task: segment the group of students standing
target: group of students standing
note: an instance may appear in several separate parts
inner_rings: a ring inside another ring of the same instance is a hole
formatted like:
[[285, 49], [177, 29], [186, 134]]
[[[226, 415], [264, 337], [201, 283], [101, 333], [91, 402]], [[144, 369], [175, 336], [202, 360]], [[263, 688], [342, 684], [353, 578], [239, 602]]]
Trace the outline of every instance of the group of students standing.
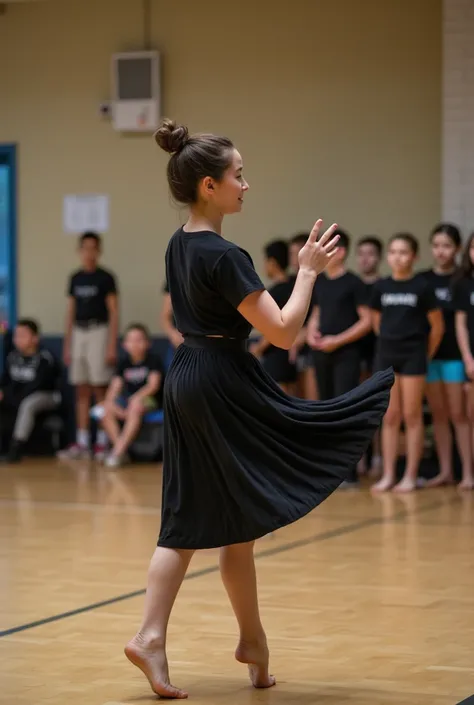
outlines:
[[[375, 236], [361, 238], [356, 245], [357, 275], [345, 267], [351, 240], [345, 231], [339, 230], [338, 251], [316, 282], [311, 305], [304, 327], [290, 352], [277, 348], [261, 336], [250, 348], [273, 378], [287, 393], [307, 398], [325, 400], [348, 392], [375, 371], [393, 367], [396, 376], [389, 407], [383, 422], [380, 437], [375, 438], [371, 460], [371, 476], [382, 475], [372, 487], [373, 492], [389, 491], [410, 492], [418, 486], [418, 474], [424, 443], [423, 403], [426, 396], [431, 410], [440, 472], [426, 485], [435, 486], [453, 483], [453, 431], [462, 467], [461, 489], [474, 488], [474, 326], [474, 233], [463, 247], [460, 230], [450, 223], [441, 223], [434, 228], [430, 236], [433, 265], [428, 271], [415, 272], [419, 243], [411, 233], [398, 233], [391, 237], [387, 246], [386, 260], [391, 273], [389, 277], [380, 277], [383, 243]], [[269, 291], [280, 307], [284, 306], [291, 295], [298, 266], [298, 253], [307, 240], [308, 233], [297, 233], [290, 241], [274, 240], [264, 247], [265, 274], [272, 284]], [[165, 289], [161, 323], [174, 349], [183, 340], [175, 327], [170, 297]], [[400, 448], [400, 430], [403, 422], [405, 431], [406, 463], [402, 479], [397, 483], [397, 464]], [[345, 487], [357, 486], [359, 474], [367, 469], [367, 458], [354, 469]]]

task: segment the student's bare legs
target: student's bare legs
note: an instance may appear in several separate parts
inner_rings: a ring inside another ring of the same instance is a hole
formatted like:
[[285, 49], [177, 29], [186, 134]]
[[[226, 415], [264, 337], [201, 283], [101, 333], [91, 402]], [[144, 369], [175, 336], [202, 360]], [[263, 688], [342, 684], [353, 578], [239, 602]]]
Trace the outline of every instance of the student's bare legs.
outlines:
[[237, 544], [224, 547], [220, 549], [220, 568], [222, 580], [227, 592], [239, 626], [240, 634], [239, 642], [235, 654], [236, 659], [242, 663], [248, 664], [250, 677], [255, 688], [267, 688], [275, 685], [275, 678], [268, 672], [269, 656], [266, 635], [260, 619], [257, 590], [257, 583], [253, 553], [254, 543]]
[[88, 432], [89, 426], [89, 418], [92, 389], [89, 384], [81, 384], [76, 387], [76, 419], [77, 429], [81, 431]]
[[428, 488], [453, 483], [452, 451], [453, 447], [452, 440], [452, 434], [450, 425], [448, 403], [443, 382], [439, 381], [426, 384], [426, 393], [432, 416], [433, 424], [434, 437], [440, 470], [439, 474], [427, 483]]
[[[474, 383], [470, 381], [470, 383], [466, 385], [465, 392], [465, 396], [467, 404], [468, 413], [468, 417], [472, 434], [471, 443], [471, 448], [474, 452]], [[464, 483], [464, 477], [461, 486], [464, 489], [473, 489], [474, 482], [470, 483]]]
[[429, 384], [427, 394], [432, 412], [437, 450], [440, 466], [440, 473], [427, 484], [431, 487], [453, 482], [452, 455], [452, 436], [450, 422], [454, 425], [458, 452], [461, 460], [462, 468], [462, 477], [461, 488], [472, 489], [474, 484], [471, 430], [469, 419], [466, 410], [466, 400], [462, 383], [440, 383]]
[[125, 654], [132, 663], [142, 670], [149, 682], [153, 691], [161, 697], [182, 699], [187, 697], [187, 693], [175, 687], [170, 684], [168, 665], [166, 653], [166, 640], [168, 624], [172, 608], [192, 557], [194, 551], [157, 547], [152, 558], [149, 569], [143, 622], [137, 634], [125, 647]]
[[462, 480], [459, 486], [462, 489], [474, 489], [473, 447], [474, 434], [474, 430], [471, 439], [471, 428], [474, 429], [470, 421], [467, 412], [465, 396], [462, 384], [446, 384], [446, 390], [451, 420], [455, 430], [457, 446], [462, 466]]
[[383, 469], [382, 478], [376, 483], [370, 489], [375, 492], [384, 492], [390, 490], [394, 485], [396, 481], [396, 466], [398, 458], [399, 448], [399, 440], [402, 409], [400, 376], [395, 374], [395, 381], [391, 391], [389, 405], [383, 420], [381, 437], [382, 441]]
[[113, 456], [120, 457], [125, 454], [128, 448], [137, 435], [140, 429], [145, 411], [143, 405], [132, 400], [128, 406], [126, 412], [125, 422], [122, 431], [117, 439], [114, 440], [113, 452]]
[[419, 467], [423, 451], [423, 443], [424, 431], [422, 406], [425, 386], [425, 375], [410, 376], [400, 375], [402, 407], [402, 413], [405, 426], [406, 446], [406, 466], [402, 480], [394, 488], [394, 492], [409, 492], [415, 490]]
[[120, 428], [119, 419], [125, 419], [125, 410], [120, 409], [120, 413], [116, 407], [106, 408], [105, 414], [102, 420], [102, 426], [106, 433], [112, 445], [115, 445], [119, 439], [121, 430]]

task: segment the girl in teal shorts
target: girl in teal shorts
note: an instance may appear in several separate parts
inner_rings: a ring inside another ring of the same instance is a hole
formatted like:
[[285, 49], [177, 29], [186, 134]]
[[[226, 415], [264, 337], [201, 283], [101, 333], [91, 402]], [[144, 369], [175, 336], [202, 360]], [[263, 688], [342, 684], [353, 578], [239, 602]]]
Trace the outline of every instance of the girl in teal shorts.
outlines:
[[436, 353], [428, 365], [426, 394], [432, 415], [435, 442], [439, 465], [439, 474], [428, 483], [429, 487], [453, 483], [453, 429], [462, 466], [463, 476], [461, 487], [472, 486], [472, 461], [470, 424], [467, 416], [464, 390], [466, 375], [462, 357], [456, 337], [455, 322], [455, 307], [453, 299], [453, 278], [457, 273], [456, 259], [461, 247], [462, 240], [458, 228], [452, 224], [442, 223], [433, 228], [430, 239], [434, 264], [433, 268], [423, 273], [436, 297], [442, 310], [445, 324], [445, 333]]

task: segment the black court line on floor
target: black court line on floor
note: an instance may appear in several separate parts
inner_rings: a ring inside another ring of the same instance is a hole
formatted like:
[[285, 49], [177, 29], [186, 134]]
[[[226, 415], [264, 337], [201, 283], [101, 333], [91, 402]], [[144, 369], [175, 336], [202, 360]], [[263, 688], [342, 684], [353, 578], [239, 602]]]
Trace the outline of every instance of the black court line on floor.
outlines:
[[[411, 512], [401, 511], [389, 517], [376, 517], [367, 519], [313, 535], [305, 538], [264, 550], [255, 553], [255, 559], [258, 560], [276, 555], [315, 543], [350, 534], [362, 529], [394, 521], [425, 513], [461, 501], [460, 497], [455, 497], [447, 502], [443, 501], [425, 505]], [[137, 597], [145, 594], [146, 590], [144, 588], [108, 599], [48, 617], [0, 631], [0, 638], [4, 637], [68, 618]], [[189, 572], [183, 580], [191, 580], [215, 573], [219, 571], [219, 565], [214, 565], [207, 568]]]

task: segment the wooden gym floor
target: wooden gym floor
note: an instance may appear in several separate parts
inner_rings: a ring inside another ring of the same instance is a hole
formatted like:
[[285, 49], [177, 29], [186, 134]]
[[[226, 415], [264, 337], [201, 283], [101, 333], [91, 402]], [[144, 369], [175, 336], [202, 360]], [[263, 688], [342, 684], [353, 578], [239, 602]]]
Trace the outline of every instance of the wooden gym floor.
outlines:
[[[306, 519], [258, 542], [256, 549], [263, 619], [267, 629], [277, 687], [269, 691], [255, 691], [248, 686], [245, 668], [232, 660], [237, 635], [234, 620], [219, 580], [216, 550], [196, 555], [176, 605], [169, 634], [169, 652], [173, 682], [189, 690], [191, 701], [197, 705], [313, 705], [454, 705], [474, 691], [474, 493], [460, 494], [454, 489], [422, 491], [408, 497], [371, 497], [368, 492], [338, 492]], [[0, 467], [0, 701], [6, 705], [143, 705], [157, 701], [141, 674], [126, 661], [121, 648], [140, 623], [147, 567], [159, 527], [160, 468], [146, 465], [113, 472], [82, 463], [66, 465], [44, 460]]]

